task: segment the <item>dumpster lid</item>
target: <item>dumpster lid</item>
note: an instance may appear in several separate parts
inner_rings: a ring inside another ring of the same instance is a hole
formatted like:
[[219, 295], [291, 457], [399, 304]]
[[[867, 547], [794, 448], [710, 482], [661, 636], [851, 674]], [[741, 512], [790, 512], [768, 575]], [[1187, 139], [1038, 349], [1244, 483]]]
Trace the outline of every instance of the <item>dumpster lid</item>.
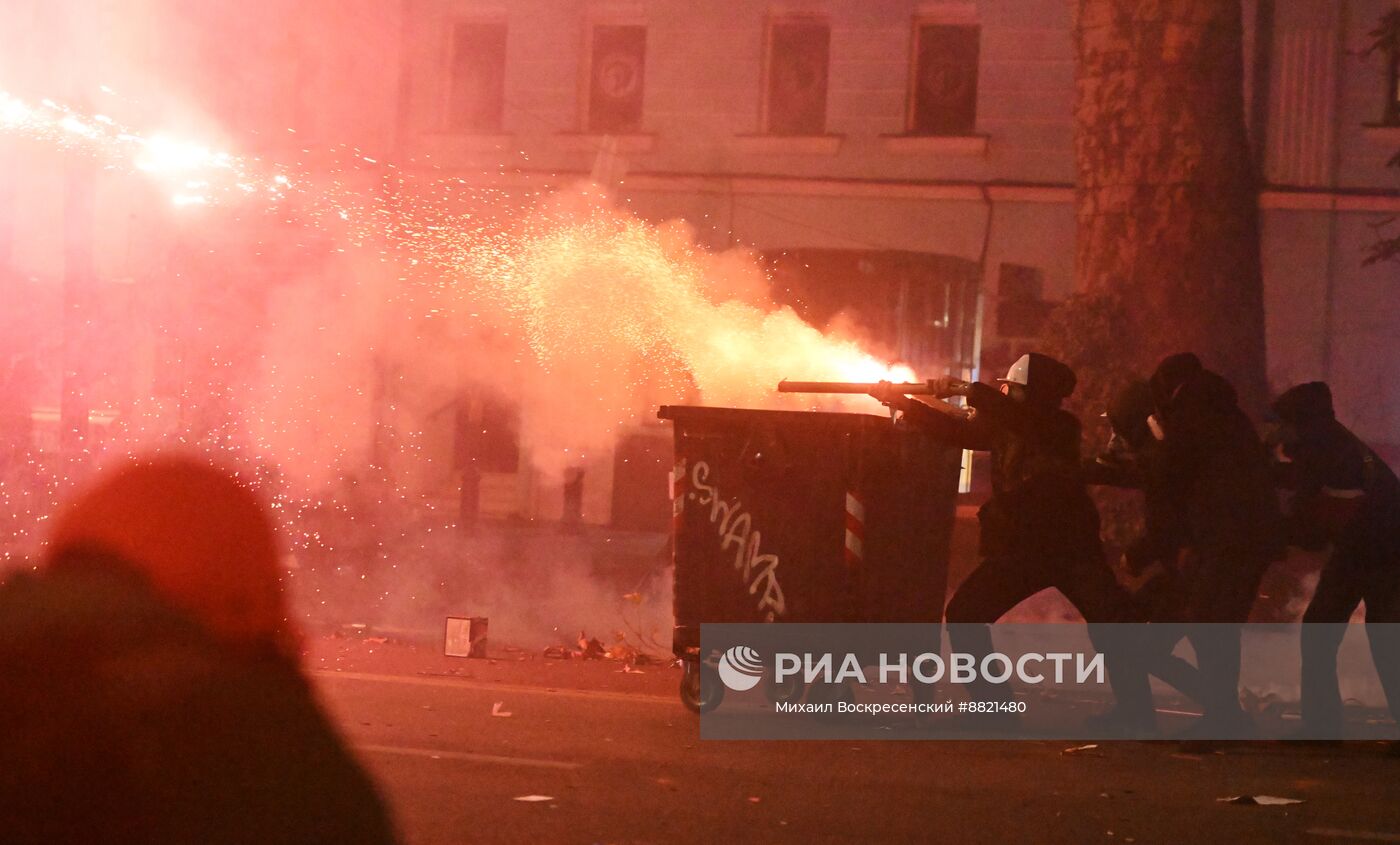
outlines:
[[[846, 429], [889, 430], [892, 425], [889, 416], [844, 412], [772, 410], [686, 405], [665, 405], [658, 409], [657, 418], [682, 425], [707, 424], [729, 425], [759, 422], [781, 427], [822, 425]], [[963, 411], [940, 401], [926, 404], [946, 416], [951, 427], [963, 419]]]
[[871, 425], [887, 427], [891, 424], [887, 416], [842, 412], [771, 410], [706, 406], [666, 405], [660, 407], [657, 414], [659, 419], [686, 424], [697, 422], [724, 423], [755, 422], [759, 421], [780, 425], [800, 425], [818, 423], [841, 424], [848, 426], [866, 426]]

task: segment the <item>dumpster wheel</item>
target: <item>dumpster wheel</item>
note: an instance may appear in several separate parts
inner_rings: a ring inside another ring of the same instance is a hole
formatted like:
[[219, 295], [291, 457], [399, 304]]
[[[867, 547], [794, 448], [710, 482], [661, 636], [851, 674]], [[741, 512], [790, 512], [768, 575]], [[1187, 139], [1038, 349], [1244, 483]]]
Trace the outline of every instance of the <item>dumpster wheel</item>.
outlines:
[[724, 688], [716, 670], [712, 667], [703, 664], [697, 660], [685, 660], [679, 691], [682, 702], [688, 709], [697, 714], [702, 714], [710, 711], [719, 706], [724, 697]]

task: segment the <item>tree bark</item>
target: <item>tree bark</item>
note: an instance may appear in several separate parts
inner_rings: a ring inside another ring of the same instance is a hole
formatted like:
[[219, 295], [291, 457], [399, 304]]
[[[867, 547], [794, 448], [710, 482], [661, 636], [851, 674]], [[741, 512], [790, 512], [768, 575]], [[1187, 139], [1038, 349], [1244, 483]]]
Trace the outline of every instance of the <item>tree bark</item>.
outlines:
[[1087, 293], [1118, 293], [1127, 310], [1123, 355], [1144, 375], [1166, 354], [1190, 350], [1234, 382], [1246, 407], [1260, 408], [1267, 395], [1262, 279], [1259, 248], [1257, 183], [1247, 136], [1243, 91], [1243, 34], [1241, 0], [1077, 0], [1075, 35], [1076, 63], [1076, 150], [1077, 276]]

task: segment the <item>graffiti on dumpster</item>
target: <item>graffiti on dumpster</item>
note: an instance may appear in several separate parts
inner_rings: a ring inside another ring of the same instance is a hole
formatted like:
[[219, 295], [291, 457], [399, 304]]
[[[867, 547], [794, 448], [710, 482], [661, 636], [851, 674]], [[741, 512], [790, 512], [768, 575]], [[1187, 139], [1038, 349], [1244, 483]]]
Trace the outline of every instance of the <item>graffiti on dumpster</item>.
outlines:
[[698, 505], [709, 505], [709, 520], [716, 528], [720, 541], [721, 551], [734, 550], [734, 567], [747, 587], [750, 595], [760, 595], [758, 608], [769, 622], [785, 613], [785, 602], [777, 574], [778, 555], [761, 553], [761, 532], [754, 528], [751, 514], [744, 510], [741, 501], [727, 502], [716, 487], [708, 484], [710, 469], [706, 462], [699, 461], [694, 464], [690, 476], [692, 490], [688, 494]]

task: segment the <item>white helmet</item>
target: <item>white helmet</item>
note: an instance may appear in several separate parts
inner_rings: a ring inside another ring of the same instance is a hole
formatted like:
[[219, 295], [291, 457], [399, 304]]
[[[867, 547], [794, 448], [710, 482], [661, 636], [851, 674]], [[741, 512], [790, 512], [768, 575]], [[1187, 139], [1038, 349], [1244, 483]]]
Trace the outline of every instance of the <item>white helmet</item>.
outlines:
[[1024, 354], [1014, 362], [1008, 370], [1006, 376], [998, 381], [1002, 383], [1011, 383], [1018, 384], [1023, 386], [1028, 385], [1030, 372], [1030, 354]]
[[1022, 355], [1009, 369], [1005, 378], [997, 380], [1001, 382], [1022, 385], [1027, 392], [1055, 402], [1061, 401], [1073, 392], [1076, 382], [1076, 378], [1072, 370], [1060, 361], [1045, 355], [1033, 352]]

